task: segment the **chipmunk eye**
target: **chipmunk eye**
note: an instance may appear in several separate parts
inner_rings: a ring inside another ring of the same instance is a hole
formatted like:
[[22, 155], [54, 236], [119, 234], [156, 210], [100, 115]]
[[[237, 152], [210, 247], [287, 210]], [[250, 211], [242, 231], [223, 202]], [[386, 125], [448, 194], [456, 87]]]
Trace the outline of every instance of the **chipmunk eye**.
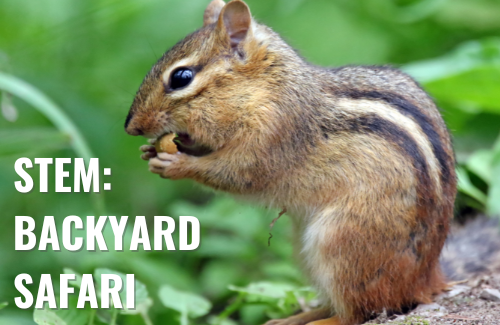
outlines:
[[194, 73], [191, 69], [187, 68], [178, 68], [172, 72], [170, 82], [170, 87], [173, 91], [178, 89], [183, 88], [190, 84], [194, 76]]

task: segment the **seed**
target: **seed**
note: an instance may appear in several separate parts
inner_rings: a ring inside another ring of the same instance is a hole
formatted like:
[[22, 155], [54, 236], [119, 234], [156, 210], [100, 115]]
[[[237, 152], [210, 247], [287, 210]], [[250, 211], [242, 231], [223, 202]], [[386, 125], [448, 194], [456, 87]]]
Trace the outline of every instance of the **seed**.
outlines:
[[170, 154], [174, 154], [178, 152], [177, 146], [176, 145], [173, 140], [176, 136], [176, 134], [175, 133], [171, 133], [163, 136], [156, 141], [155, 146], [157, 152], [165, 152]]

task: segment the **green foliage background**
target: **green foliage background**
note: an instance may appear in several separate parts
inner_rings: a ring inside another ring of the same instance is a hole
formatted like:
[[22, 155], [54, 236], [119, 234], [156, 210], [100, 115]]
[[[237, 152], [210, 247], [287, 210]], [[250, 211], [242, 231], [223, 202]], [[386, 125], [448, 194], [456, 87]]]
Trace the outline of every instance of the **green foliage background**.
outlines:
[[[112, 190], [99, 197], [105, 201], [105, 214], [118, 216], [193, 215], [199, 218], [202, 225], [202, 243], [198, 250], [191, 252], [86, 252], [14, 252], [14, 215], [32, 216], [41, 224], [44, 215], [54, 215], [58, 221], [69, 215], [97, 215], [91, 194], [38, 193], [37, 188], [28, 194], [18, 193], [12, 184], [18, 179], [13, 167], [18, 157], [77, 157], [67, 132], [56, 129], [48, 116], [6, 92], [1, 92], [3, 116], [0, 121], [0, 302], [7, 301], [11, 304], [0, 311], [0, 324], [33, 324], [33, 310], [23, 311], [13, 305], [15, 275], [26, 272], [33, 276], [35, 293], [40, 273], [51, 273], [56, 280], [65, 266], [82, 273], [93, 273], [95, 268], [110, 268], [125, 273], [133, 272], [147, 287], [154, 301], [150, 314], [154, 324], [177, 324], [179, 313], [162, 306], [157, 294], [159, 286], [166, 285], [202, 295], [213, 303], [212, 316], [219, 313], [234, 300], [234, 293], [228, 290], [228, 285], [245, 286], [252, 282], [265, 280], [302, 286], [305, 282], [292, 261], [290, 224], [287, 218], [281, 218], [274, 228], [271, 248], [267, 246], [268, 226], [278, 212], [255, 208], [201, 188], [190, 181], [165, 181], [149, 173], [145, 162], [140, 160], [138, 148], [146, 140], [126, 135], [123, 129], [124, 120], [134, 95], [142, 79], [161, 54], [183, 37], [201, 26], [203, 11], [209, 0], [2, 0], [0, 4], [0, 72], [16, 76], [42, 91], [64, 111], [81, 132], [103, 167], [112, 167]], [[464, 214], [472, 209], [500, 213], [500, 74], [500, 1], [491, 0], [248, 0], [254, 16], [277, 31], [313, 63], [331, 67], [348, 64], [392, 64], [403, 68], [417, 78], [438, 102], [454, 137], [460, 168], [461, 191], [457, 211]], [[243, 324], [260, 324], [263, 320], [264, 303], [240, 303], [233, 315]], [[140, 316], [119, 316], [118, 324], [144, 324]], [[108, 244], [113, 241], [108, 228]], [[197, 323], [206, 323], [208, 318], [201, 318]], [[30, 173], [36, 178], [36, 168]]]

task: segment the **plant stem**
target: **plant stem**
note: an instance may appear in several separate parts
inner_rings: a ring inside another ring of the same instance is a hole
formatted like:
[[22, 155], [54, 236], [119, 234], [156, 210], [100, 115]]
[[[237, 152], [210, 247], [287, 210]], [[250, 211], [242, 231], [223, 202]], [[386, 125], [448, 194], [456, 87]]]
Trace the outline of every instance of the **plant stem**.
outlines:
[[180, 321], [181, 325], [189, 325], [188, 312], [186, 307], [184, 307], [184, 309], [181, 313]]
[[228, 318], [229, 316], [239, 309], [244, 302], [244, 300], [247, 294], [242, 292], [241, 291], [235, 301], [225, 308], [223, 312], [217, 317], [216, 324], [220, 324], [221, 321]]
[[[78, 156], [82, 158], [88, 163], [92, 157], [95, 157], [85, 139], [77, 127], [61, 108], [39, 90], [22, 80], [6, 73], [0, 72], [0, 89], [5, 91], [23, 100], [31, 105], [49, 119], [57, 129], [71, 137], [71, 144], [73, 149]], [[100, 193], [92, 193], [92, 197], [95, 213], [98, 215], [105, 215], [105, 209], [104, 196]]]
[[145, 324], [148, 325], [153, 325], [153, 324], [150, 318], [149, 317], [148, 313], [145, 311], [140, 313], [142, 314], [141, 315], [143, 319]]
[[96, 312], [96, 310], [92, 309], [91, 312], [89, 320], [88, 325], [94, 325], [94, 320]]
[[118, 313], [118, 309], [114, 309], [113, 312], [111, 321], [110, 325], [116, 325], [116, 322]]

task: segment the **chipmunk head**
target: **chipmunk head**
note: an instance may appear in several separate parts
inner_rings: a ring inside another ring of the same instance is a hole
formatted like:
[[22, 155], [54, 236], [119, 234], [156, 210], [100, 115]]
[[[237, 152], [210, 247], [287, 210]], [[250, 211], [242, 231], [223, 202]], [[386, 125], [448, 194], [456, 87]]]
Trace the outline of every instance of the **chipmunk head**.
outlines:
[[270, 117], [263, 101], [272, 94], [272, 84], [276, 85], [277, 81], [273, 77], [273, 68], [279, 58], [278, 51], [269, 50], [272, 43], [284, 44], [279, 37], [268, 28], [255, 22], [251, 16], [250, 9], [243, 1], [234, 0], [226, 4], [221, 0], [213, 0], [208, 6], [204, 14], [204, 24], [202, 28], [185, 38], [164, 54], [145, 78], [134, 100], [125, 124], [126, 131], [132, 135], [143, 135], [150, 138], [157, 138], [166, 133], [176, 132], [187, 142], [194, 142], [214, 150], [221, 148], [229, 141], [251, 134], [248, 129], [262, 130], [262, 124]]

